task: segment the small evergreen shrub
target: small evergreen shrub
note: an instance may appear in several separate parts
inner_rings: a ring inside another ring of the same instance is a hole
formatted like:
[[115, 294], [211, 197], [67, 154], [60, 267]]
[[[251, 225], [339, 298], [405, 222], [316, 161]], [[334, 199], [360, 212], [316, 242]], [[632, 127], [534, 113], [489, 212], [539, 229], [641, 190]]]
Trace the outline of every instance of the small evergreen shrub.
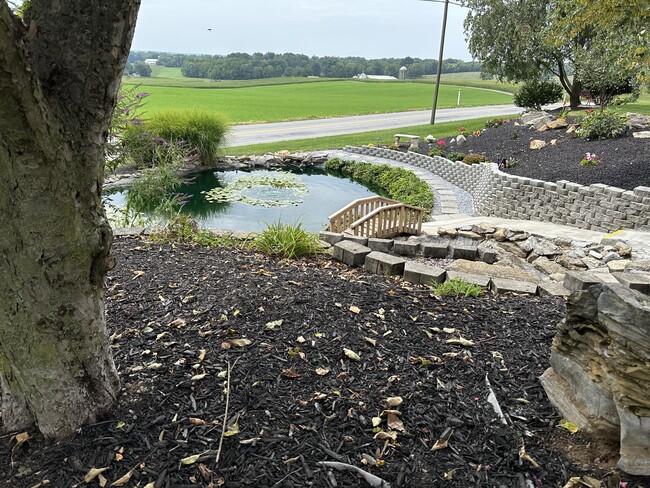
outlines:
[[608, 139], [617, 137], [623, 135], [627, 130], [627, 119], [622, 115], [616, 112], [608, 110], [602, 110], [598, 111], [593, 111], [587, 114], [583, 119], [580, 126], [576, 131], [576, 135], [585, 139]]
[[514, 97], [514, 105], [530, 109], [541, 110], [541, 106], [559, 101], [562, 97], [563, 91], [562, 87], [557, 83], [549, 81], [534, 81], [525, 83]]
[[461, 152], [452, 152], [454, 153], [450, 153], [445, 157], [448, 159], [452, 161], [462, 161], [466, 155], [465, 153]]
[[271, 224], [267, 224], [267, 228], [251, 241], [251, 248], [268, 255], [285, 259], [295, 259], [303, 256], [316, 254], [323, 251], [318, 235], [307, 231], [302, 228], [300, 224], [294, 225], [284, 224], [280, 221]]
[[469, 283], [461, 279], [454, 279], [441, 283], [433, 283], [433, 293], [439, 296], [449, 296], [478, 297], [483, 289], [481, 286], [471, 283]]
[[485, 156], [480, 154], [474, 153], [469, 153], [471, 154], [467, 154], [463, 159], [462, 162], [469, 165], [481, 163], [488, 162], [488, 158]]
[[433, 157], [437, 156], [444, 157], [445, 155], [445, 150], [444, 146], [436, 146], [429, 151], [428, 154], [429, 157]]

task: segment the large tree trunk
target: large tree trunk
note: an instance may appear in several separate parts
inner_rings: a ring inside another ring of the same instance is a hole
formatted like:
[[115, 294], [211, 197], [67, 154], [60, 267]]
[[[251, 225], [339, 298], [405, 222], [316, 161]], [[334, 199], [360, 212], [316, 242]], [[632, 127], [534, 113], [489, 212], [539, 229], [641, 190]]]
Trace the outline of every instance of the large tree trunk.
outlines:
[[73, 433], [81, 424], [94, 421], [110, 409], [119, 391], [119, 381], [109, 348], [104, 316], [103, 279], [112, 262], [109, 254], [112, 236], [100, 201], [106, 135], [120, 80], [132, 38], [139, 0], [33, 0], [24, 22], [14, 16], [4, 0], [0, 0], [0, 359], [1, 429], [14, 431], [35, 424], [48, 437], [62, 437]]

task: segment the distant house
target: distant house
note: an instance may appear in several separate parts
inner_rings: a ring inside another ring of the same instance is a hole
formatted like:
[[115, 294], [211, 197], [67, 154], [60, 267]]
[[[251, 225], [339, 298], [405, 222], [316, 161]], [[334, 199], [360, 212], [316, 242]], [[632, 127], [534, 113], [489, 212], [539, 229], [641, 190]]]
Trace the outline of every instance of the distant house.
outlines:
[[157, 65], [157, 63], [158, 59], [145, 59], [144, 62], [145, 64], [150, 65]]
[[354, 76], [351, 78], [358, 79], [365, 79], [384, 80], [394, 80], [398, 79], [393, 76], [381, 75], [368, 75], [362, 72], [363, 73]]

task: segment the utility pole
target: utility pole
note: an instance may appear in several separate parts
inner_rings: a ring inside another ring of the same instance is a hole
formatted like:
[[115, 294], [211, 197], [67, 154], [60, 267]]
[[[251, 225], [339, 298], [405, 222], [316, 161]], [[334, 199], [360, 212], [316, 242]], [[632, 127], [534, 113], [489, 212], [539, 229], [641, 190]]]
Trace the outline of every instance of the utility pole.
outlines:
[[436, 113], [439, 89], [441, 78], [441, 73], [443, 60], [444, 48], [445, 35], [446, 29], [449, 0], [445, 0], [444, 5], [443, 19], [439, 55], [435, 87], [430, 124], [433, 125], [435, 124], [435, 117]]

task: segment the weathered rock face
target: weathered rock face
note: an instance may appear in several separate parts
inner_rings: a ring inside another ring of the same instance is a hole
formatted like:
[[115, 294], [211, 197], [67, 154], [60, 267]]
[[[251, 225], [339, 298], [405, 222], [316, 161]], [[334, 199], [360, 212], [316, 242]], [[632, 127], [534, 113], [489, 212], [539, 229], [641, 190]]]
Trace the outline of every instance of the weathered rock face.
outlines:
[[545, 372], [541, 380], [549, 398], [563, 416], [594, 436], [609, 438], [615, 437], [620, 440], [620, 468], [628, 473], [638, 475], [650, 475], [650, 297], [618, 284], [597, 284], [586, 288], [575, 282], [571, 287], [576, 290], [568, 300], [566, 321], [561, 325], [553, 343], [551, 357], [552, 368]]

